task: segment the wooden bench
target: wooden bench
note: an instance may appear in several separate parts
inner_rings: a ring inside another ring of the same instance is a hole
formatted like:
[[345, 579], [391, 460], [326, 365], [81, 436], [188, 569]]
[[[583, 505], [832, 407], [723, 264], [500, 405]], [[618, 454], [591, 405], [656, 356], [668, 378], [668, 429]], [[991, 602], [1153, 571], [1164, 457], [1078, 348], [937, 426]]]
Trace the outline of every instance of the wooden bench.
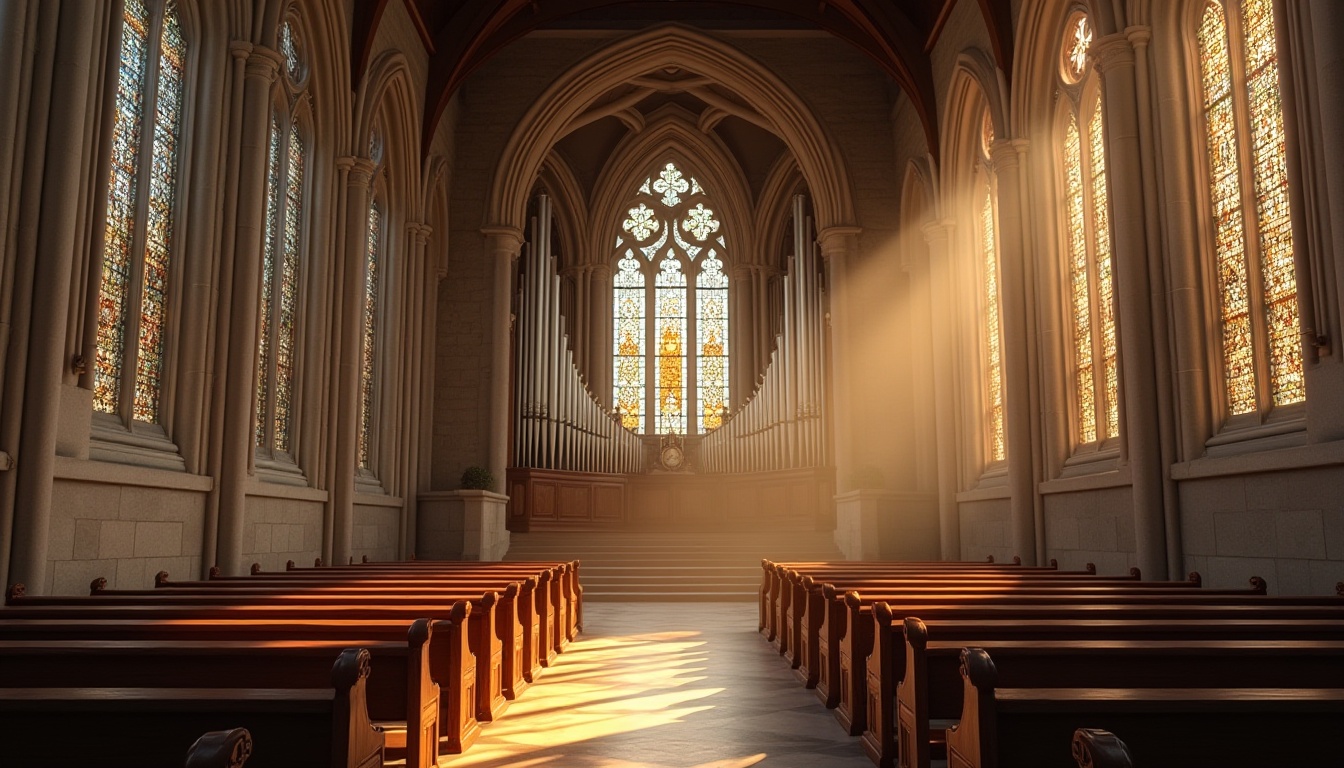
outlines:
[[[44, 641], [97, 641], [140, 640], [207, 641], [231, 640], [276, 643], [314, 641], [334, 641], [350, 647], [366, 642], [406, 642], [411, 622], [396, 620], [343, 619], [294, 619], [269, 622], [255, 619], [179, 619], [165, 620], [89, 618], [59, 619], [9, 618], [14, 615], [8, 607], [0, 624], [0, 640]], [[446, 622], [437, 623], [429, 641], [430, 675], [440, 691], [438, 754], [458, 753], [469, 747], [480, 734], [480, 724], [475, 715], [477, 677], [475, 657], [470, 651], [467, 632], [470, 604], [463, 601]]]
[[[6, 661], [0, 668], [0, 687], [7, 688], [177, 688], [313, 688], [322, 685], [331, 674], [331, 660], [339, 655], [347, 643], [336, 641], [115, 641], [106, 639], [95, 641], [38, 640], [34, 641], [0, 640], [0, 654]], [[368, 715], [385, 733], [389, 758], [404, 759], [411, 768], [436, 765], [438, 748], [439, 689], [430, 676], [429, 641], [436, 623], [422, 619], [412, 625], [405, 643], [361, 643], [370, 653], [372, 670], [366, 692]]]
[[1336, 764], [1344, 750], [1344, 690], [1333, 688], [1000, 688], [996, 668], [988, 652], [970, 647], [961, 654], [964, 705], [959, 723], [947, 732], [948, 765], [957, 768], [989, 767], [1073, 768], [1076, 763], [1069, 747], [1071, 736], [1079, 727], [1099, 727], [1122, 735], [1136, 765], [1211, 766], [1222, 768]]
[[310, 689], [256, 688], [0, 688], [0, 742], [5, 744], [6, 765], [82, 768], [92, 763], [102, 768], [177, 768], [204, 730], [218, 729], [220, 723], [241, 724], [266, 747], [251, 758], [250, 768], [381, 768], [384, 757], [384, 735], [371, 724], [366, 710], [365, 689], [370, 670], [369, 653], [363, 649], [346, 649], [332, 667], [330, 687]]
[[[1111, 584], [1101, 582], [1093, 585], [1029, 584], [1019, 586], [985, 583], [956, 585], [947, 583], [911, 587], [895, 592], [862, 595], [851, 591], [842, 597], [822, 587], [828, 603], [820, 630], [807, 636], [817, 644], [817, 695], [830, 707], [834, 701], [837, 717], [854, 736], [862, 730], [862, 713], [856, 706], [864, 701], [865, 661], [873, 651], [875, 634], [871, 608], [875, 602], [889, 601], [902, 604], [919, 597], [923, 604], [983, 606], [986, 618], [993, 618], [994, 610], [986, 605], [1009, 595], [1043, 596], [1055, 594], [1071, 596], [1093, 605], [1089, 610], [1098, 610], [1110, 600], [1149, 597], [1162, 599], [1185, 596], [1204, 597], [1225, 596], [1247, 598], [1262, 594], [1256, 590], [1204, 590], [1179, 581], [1164, 587], [1137, 587], [1135, 583]], [[844, 605], [843, 622], [836, 618], [841, 598]]]
[[[106, 590], [105, 579], [95, 579], [88, 598], [24, 596], [10, 599], [8, 604], [17, 606], [78, 604], [92, 606], [149, 604], [158, 605], [320, 605], [335, 606], [361, 604], [396, 606], [416, 606], [431, 602], [444, 602], [449, 605], [458, 600], [471, 598], [460, 585], [411, 588], [331, 584], [293, 588], [278, 586], [242, 586], [227, 588], [185, 588], [142, 590]], [[536, 647], [540, 636], [539, 621], [531, 601], [536, 579], [530, 576], [525, 582], [507, 584], [494, 606], [494, 631], [502, 659], [501, 692], [507, 700], [514, 700], [534, 678], [539, 664]], [[480, 594], [481, 583], [472, 586]]]
[[1071, 640], [995, 641], [990, 639], [929, 641], [928, 627], [919, 618], [905, 618], [905, 664], [896, 699], [896, 726], [893, 734], [889, 720], [891, 708], [869, 708], [870, 729], [863, 734], [864, 750], [881, 766], [900, 764], [907, 767], [927, 768], [936, 751], [930, 746], [942, 741], [942, 733], [961, 714], [963, 689], [959, 669], [960, 652], [968, 643], [986, 650], [995, 659], [999, 686], [1048, 688], [1177, 687], [1206, 688], [1234, 687], [1247, 688], [1313, 687], [1344, 688], [1344, 641], [1158, 640], [1128, 641], [1100, 640]]

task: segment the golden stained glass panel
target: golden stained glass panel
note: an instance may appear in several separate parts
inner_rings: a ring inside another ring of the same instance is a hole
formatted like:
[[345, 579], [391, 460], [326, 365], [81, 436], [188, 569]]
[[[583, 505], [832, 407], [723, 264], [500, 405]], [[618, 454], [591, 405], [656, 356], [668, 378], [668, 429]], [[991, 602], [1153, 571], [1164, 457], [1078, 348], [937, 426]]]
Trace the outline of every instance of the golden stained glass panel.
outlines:
[[1075, 397], [1077, 401], [1078, 441], [1083, 444], [1095, 442], [1097, 437], [1091, 296], [1086, 239], [1086, 228], [1080, 130], [1076, 117], [1070, 112], [1065, 132], [1064, 151], [1065, 181], [1065, 206], [1068, 231], [1068, 258], [1072, 304]]
[[984, 298], [986, 311], [987, 381], [988, 390], [987, 419], [989, 434], [989, 457], [992, 462], [1006, 459], [1001, 341], [1001, 328], [998, 267], [996, 247], [993, 203], [990, 191], [985, 189], [980, 212], [980, 231], [984, 273]]
[[1088, 124], [1089, 157], [1091, 177], [1092, 222], [1096, 284], [1095, 297], [1097, 323], [1101, 336], [1102, 380], [1100, 393], [1104, 409], [1104, 427], [1098, 424], [1099, 437], [1110, 438], [1119, 435], [1117, 342], [1112, 257], [1111, 225], [1109, 214], [1109, 195], [1106, 166], [1102, 101], [1098, 97]]

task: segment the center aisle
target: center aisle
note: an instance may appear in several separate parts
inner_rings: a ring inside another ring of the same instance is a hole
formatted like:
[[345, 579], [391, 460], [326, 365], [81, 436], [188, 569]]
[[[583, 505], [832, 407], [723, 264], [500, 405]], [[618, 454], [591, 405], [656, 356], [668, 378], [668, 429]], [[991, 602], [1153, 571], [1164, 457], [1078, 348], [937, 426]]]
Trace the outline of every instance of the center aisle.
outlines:
[[584, 604], [585, 630], [510, 708], [502, 720], [485, 726], [478, 742], [463, 756], [440, 759], [440, 766], [491, 768], [542, 766], [590, 768], [872, 768], [856, 738], [847, 737], [828, 710], [794, 679], [792, 671], [756, 630], [756, 605], [739, 603], [700, 603], [685, 607], [673, 604], [604, 602]]

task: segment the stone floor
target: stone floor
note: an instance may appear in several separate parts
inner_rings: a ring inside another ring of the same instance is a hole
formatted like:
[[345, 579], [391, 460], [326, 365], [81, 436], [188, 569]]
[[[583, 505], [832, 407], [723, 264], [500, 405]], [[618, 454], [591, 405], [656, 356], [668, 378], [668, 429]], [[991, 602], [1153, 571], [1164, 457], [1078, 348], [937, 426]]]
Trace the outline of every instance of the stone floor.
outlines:
[[464, 756], [440, 759], [440, 766], [487, 768], [546, 766], [567, 768], [872, 768], [856, 739], [846, 736], [828, 710], [795, 679], [787, 664], [757, 631], [756, 605], [749, 603], [701, 603], [690, 605], [610, 602], [585, 604], [585, 631], [497, 722], [486, 726], [479, 741]]

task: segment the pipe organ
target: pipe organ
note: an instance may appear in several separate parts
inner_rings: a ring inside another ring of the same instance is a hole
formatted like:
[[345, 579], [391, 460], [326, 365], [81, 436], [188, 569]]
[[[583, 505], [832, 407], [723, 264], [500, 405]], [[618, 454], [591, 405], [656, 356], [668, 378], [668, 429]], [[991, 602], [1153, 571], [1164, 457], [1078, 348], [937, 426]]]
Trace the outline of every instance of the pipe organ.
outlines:
[[[766, 524], [776, 530], [828, 530], [834, 526], [834, 472], [828, 462], [826, 352], [821, 264], [804, 196], [793, 201], [795, 251], [782, 282], [782, 311], [769, 364], [758, 378], [756, 391], [713, 432], [685, 436], [686, 464], [653, 460], [663, 435], [639, 435], [624, 428], [593, 393], [577, 367], [570, 328], [576, 337], [603, 325], [584, 315], [567, 319], [562, 307], [562, 280], [550, 246], [551, 208], [548, 198], [540, 196], [529, 242], [520, 256], [514, 368], [513, 457], [507, 480], [509, 530], [561, 529], [584, 530], [629, 526], [655, 530], [755, 530]], [[591, 296], [587, 311], [610, 315], [611, 297]], [[609, 336], [589, 339], [590, 355], [611, 354]], [[736, 322], [771, 322], [768, 318], [736, 318]], [[681, 447], [682, 436], [667, 436]]]
[[604, 473], [642, 473], [645, 449], [641, 438], [618, 423], [591, 392], [576, 366], [565, 317], [561, 312], [561, 281], [550, 245], [551, 207], [547, 196], [538, 198], [537, 214], [532, 221], [532, 235], [520, 259], [520, 282], [515, 349], [515, 414], [513, 467]]
[[738, 473], [827, 466], [828, 462], [827, 433], [825, 426], [826, 378], [825, 321], [820, 260], [810, 218], [806, 214], [806, 200], [802, 195], [794, 197], [793, 214], [795, 252], [783, 281], [783, 322], [767, 367], [754, 394], [717, 429], [705, 436], [700, 446], [698, 459], [701, 470], [714, 473]]

